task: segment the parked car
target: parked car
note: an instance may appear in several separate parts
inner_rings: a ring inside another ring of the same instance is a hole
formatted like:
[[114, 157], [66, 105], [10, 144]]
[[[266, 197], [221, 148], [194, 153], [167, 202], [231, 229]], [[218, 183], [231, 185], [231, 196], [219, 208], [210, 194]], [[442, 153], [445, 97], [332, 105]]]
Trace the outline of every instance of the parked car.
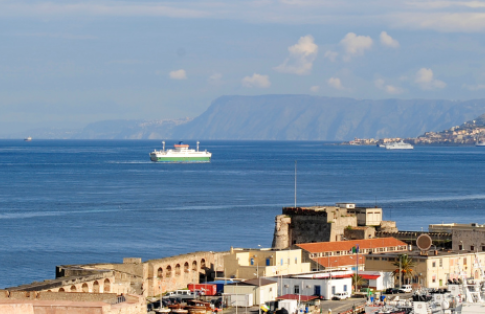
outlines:
[[394, 294], [407, 293], [403, 290], [394, 288], [388, 288], [387, 290], [386, 288], [385, 294]]
[[402, 290], [406, 292], [407, 293], [409, 293], [413, 291], [412, 286], [410, 285], [404, 285], [400, 287], [400, 290]]
[[339, 293], [335, 293], [332, 298], [334, 300], [344, 300], [348, 298], [349, 297], [347, 293], [343, 292], [337, 292]]

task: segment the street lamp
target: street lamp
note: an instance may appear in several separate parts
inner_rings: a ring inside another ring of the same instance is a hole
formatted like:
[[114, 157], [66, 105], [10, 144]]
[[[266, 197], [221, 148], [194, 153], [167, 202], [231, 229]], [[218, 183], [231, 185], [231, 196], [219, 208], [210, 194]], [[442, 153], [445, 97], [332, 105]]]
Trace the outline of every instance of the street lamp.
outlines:
[[[238, 298], [236, 298], [236, 303], [235, 301], [236, 305], [236, 314], [238, 314]], [[236, 295], [238, 295], [237, 290], [238, 292], [237, 285], [237, 281], [235, 282], [236, 284]], [[229, 279], [231, 280], [229, 281], [234, 282], [232, 278]]]

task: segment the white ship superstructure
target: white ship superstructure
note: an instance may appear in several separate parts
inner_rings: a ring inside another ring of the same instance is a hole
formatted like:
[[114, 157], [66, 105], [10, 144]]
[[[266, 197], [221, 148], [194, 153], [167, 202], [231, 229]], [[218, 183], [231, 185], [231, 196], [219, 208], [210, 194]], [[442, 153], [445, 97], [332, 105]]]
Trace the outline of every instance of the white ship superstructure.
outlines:
[[412, 144], [406, 143], [401, 140], [400, 142], [395, 142], [386, 144], [385, 148], [389, 150], [411, 150], [415, 148], [411, 145]]

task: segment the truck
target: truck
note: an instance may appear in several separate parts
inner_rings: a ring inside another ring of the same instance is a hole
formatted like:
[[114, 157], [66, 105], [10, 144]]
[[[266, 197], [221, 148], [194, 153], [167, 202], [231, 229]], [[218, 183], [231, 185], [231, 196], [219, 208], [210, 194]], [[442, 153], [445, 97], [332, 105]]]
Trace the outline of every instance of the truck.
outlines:
[[217, 294], [217, 285], [215, 284], [189, 284], [187, 287], [190, 291], [195, 292], [195, 291], [200, 292], [201, 295], [214, 296]]

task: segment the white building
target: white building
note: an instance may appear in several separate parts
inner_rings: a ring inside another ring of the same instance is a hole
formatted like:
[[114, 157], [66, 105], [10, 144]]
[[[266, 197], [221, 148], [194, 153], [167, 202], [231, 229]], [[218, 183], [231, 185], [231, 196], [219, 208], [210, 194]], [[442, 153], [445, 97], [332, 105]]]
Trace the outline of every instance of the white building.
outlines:
[[369, 271], [359, 271], [359, 275], [364, 279], [364, 284], [363, 282], [362, 287], [368, 287], [377, 290], [384, 290], [388, 288], [394, 288], [394, 276], [392, 272]]
[[266, 278], [269, 280], [273, 280], [278, 282], [278, 295], [280, 296], [290, 294], [309, 296], [319, 295], [326, 299], [331, 299], [336, 293], [343, 292], [347, 293], [350, 297], [352, 293], [352, 271], [339, 271], [337, 272], [318, 273], [301, 275], [285, 276], [280, 278], [274, 277]]
[[274, 280], [268, 280], [268, 278], [255, 278], [243, 281], [236, 283], [232, 283], [224, 286], [224, 294], [229, 295], [252, 295], [251, 299], [254, 300], [254, 304], [263, 304], [271, 301], [275, 301], [277, 297], [277, 293], [278, 283]]

